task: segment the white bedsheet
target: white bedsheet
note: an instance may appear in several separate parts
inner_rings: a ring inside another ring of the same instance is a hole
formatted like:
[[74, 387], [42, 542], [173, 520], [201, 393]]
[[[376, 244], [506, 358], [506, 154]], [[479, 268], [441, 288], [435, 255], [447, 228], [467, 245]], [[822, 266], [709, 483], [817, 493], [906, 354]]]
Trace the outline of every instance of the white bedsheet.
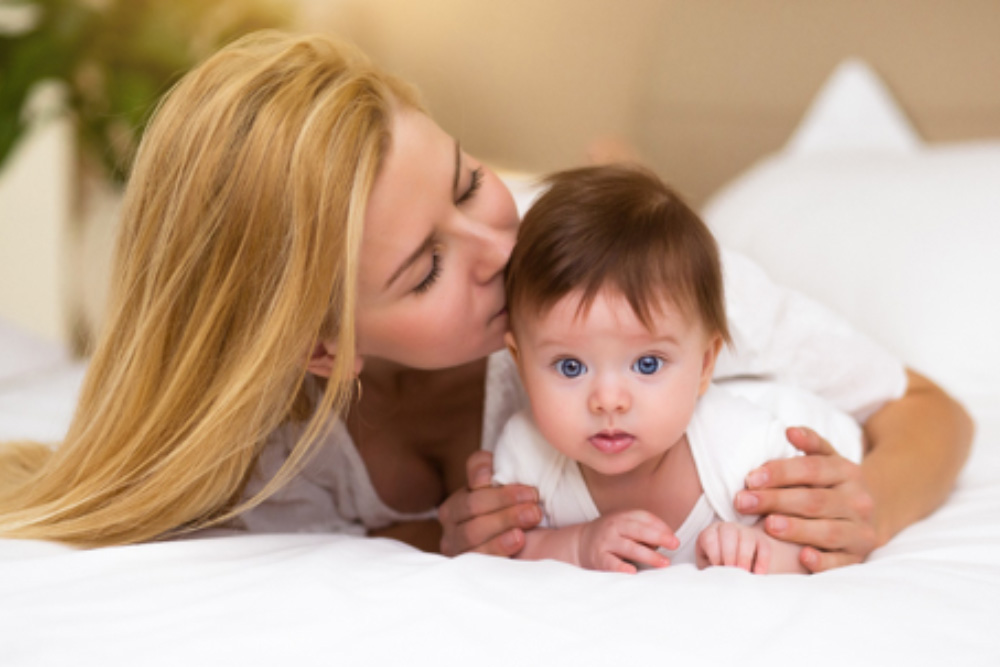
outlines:
[[[810, 577], [784, 576], [757, 577], [725, 567], [700, 572], [687, 565], [631, 576], [584, 571], [556, 562], [517, 562], [471, 554], [453, 559], [421, 553], [393, 541], [340, 536], [226, 536], [86, 551], [37, 542], [0, 540], [0, 665], [169, 665], [606, 664], [630, 659], [677, 664], [813, 664], [1000, 665], [1000, 392], [972, 404], [979, 426], [974, 456], [946, 505], [873, 554], [868, 563]], [[53, 435], [67, 423], [82, 367], [67, 363], [0, 391], [0, 438]]]

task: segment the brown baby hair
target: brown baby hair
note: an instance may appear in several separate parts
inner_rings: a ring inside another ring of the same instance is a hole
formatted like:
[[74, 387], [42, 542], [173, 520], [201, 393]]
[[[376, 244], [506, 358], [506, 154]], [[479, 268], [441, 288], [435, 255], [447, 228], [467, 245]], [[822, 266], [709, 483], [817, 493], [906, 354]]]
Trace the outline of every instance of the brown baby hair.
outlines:
[[549, 187], [525, 215], [506, 271], [505, 286], [512, 329], [516, 331], [522, 316], [542, 316], [562, 298], [575, 291], [582, 292], [579, 308], [584, 314], [601, 290], [609, 286], [625, 297], [639, 320], [650, 329], [653, 315], [667, 297], [688, 316], [697, 315], [706, 333], [719, 335], [727, 344], [731, 341], [725, 313], [724, 290], [717, 243], [702, 219], [669, 187], [652, 172], [637, 166], [620, 164], [579, 168], [555, 173], [544, 180]]

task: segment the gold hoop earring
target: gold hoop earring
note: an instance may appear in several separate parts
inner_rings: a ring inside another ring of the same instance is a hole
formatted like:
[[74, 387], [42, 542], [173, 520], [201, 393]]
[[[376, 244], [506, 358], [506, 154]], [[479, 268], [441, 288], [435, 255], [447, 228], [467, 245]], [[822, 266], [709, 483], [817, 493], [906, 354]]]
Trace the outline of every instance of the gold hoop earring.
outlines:
[[355, 376], [354, 380], [354, 384], [355, 402], [360, 403], [363, 393], [363, 389], [361, 381], [359, 376]]

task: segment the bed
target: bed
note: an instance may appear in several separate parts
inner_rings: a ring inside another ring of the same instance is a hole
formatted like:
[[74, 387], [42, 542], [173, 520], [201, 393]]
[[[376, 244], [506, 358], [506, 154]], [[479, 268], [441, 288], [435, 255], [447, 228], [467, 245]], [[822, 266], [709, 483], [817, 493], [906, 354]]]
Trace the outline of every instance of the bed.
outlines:
[[[632, 576], [583, 571], [562, 563], [511, 561], [472, 554], [452, 559], [416, 551], [394, 541], [338, 535], [225, 535], [84, 552], [42, 542], [0, 540], [0, 662], [6, 665], [523, 664], [602, 664], [640, 660], [648, 664], [813, 664], [1000, 665], [1000, 355], [994, 342], [1000, 332], [1000, 267], [993, 257], [1000, 244], [1000, 140], [926, 145], [864, 62], [849, 61], [834, 73], [786, 145], [716, 192], [703, 211], [722, 243], [755, 259], [774, 277], [822, 300], [964, 401], [978, 425], [972, 455], [946, 505], [872, 554], [867, 563], [809, 577], [756, 577], [734, 569], [679, 566]], [[65, 430], [86, 364], [0, 321], [0, 440], [29, 437], [56, 442]], [[530, 203], [531, 184], [515, 182], [522, 207]]]

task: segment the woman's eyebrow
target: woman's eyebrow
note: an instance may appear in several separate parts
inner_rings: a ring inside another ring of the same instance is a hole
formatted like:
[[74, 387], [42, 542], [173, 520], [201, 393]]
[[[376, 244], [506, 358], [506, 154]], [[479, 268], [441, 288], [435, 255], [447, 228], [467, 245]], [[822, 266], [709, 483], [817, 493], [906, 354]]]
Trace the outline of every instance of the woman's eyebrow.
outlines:
[[433, 230], [424, 240], [402, 263], [393, 273], [386, 282], [385, 289], [388, 289], [397, 278], [403, 273], [418, 259], [429, 250], [433, 247], [435, 239]]
[[458, 188], [460, 179], [461, 157], [460, 141], [455, 140], [455, 163], [453, 181], [453, 192], [456, 197], [458, 197]]

